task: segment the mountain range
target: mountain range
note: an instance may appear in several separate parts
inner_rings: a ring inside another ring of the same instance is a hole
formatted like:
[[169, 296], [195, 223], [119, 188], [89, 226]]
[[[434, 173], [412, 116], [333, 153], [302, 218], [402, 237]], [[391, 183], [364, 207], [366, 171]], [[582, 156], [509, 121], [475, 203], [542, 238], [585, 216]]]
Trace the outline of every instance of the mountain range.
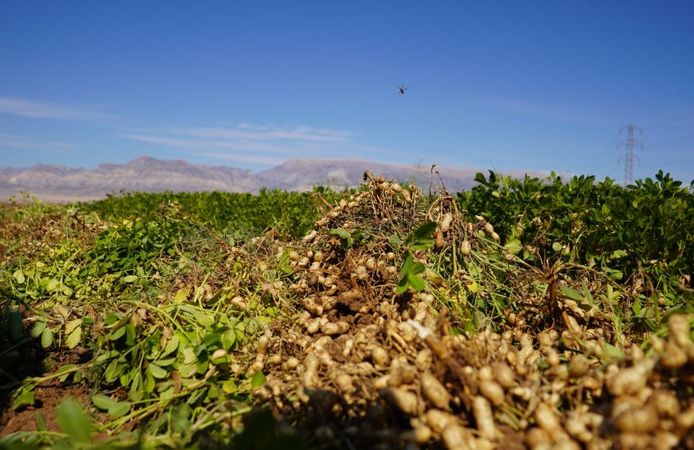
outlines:
[[311, 190], [315, 185], [339, 189], [358, 186], [362, 181], [364, 171], [402, 182], [414, 182], [424, 190], [440, 188], [442, 182], [448, 192], [456, 192], [471, 187], [474, 183], [473, 178], [478, 169], [466, 168], [437, 167], [433, 170], [429, 167], [399, 164], [388, 164], [356, 159], [293, 159], [267, 170], [257, 173], [232, 167], [199, 165], [180, 160], [164, 160], [143, 156], [124, 164], [102, 164], [94, 169], [77, 168], [55, 165], [37, 165], [25, 168], [0, 168], [0, 201], [30, 193], [46, 202], [65, 202], [95, 200], [110, 194], [123, 192], [200, 191], [257, 192], [262, 188], [301, 191]]

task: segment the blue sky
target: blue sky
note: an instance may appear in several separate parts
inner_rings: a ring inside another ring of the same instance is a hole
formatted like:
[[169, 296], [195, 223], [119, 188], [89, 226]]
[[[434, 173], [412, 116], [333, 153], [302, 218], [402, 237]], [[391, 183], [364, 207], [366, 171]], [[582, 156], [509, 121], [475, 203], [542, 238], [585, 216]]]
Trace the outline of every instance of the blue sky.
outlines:
[[[338, 157], [365, 158], [387, 162], [503, 169], [549, 170], [623, 178], [618, 149], [620, 126], [633, 123], [642, 127], [640, 161], [633, 169], [637, 178], [652, 175], [660, 168], [687, 182], [694, 177], [694, 3], [688, 0], [618, 1], [347, 1], [68, 1], [3, 0], [0, 4], [0, 166], [24, 166], [40, 163], [93, 167], [103, 162], [124, 162], [142, 155], [261, 170], [289, 158]], [[411, 86], [404, 97], [395, 93], [399, 83]]]

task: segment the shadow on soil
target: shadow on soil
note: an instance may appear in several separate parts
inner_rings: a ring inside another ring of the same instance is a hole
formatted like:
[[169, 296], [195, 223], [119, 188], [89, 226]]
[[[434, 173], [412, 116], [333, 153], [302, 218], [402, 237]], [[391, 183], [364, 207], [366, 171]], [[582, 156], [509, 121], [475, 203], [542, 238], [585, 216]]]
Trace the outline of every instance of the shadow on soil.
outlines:
[[[30, 336], [24, 326], [22, 314], [19, 310], [3, 307], [0, 311], [0, 417], [4, 417], [6, 410], [10, 407], [12, 393], [27, 377], [38, 376], [44, 373], [43, 359], [44, 355], [42, 350]], [[0, 422], [0, 429], [4, 423]]]

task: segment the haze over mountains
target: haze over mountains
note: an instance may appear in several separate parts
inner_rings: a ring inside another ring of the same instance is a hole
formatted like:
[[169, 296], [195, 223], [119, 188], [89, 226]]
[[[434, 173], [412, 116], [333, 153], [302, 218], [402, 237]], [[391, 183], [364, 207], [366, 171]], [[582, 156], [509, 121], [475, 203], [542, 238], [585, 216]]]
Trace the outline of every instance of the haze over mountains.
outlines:
[[[318, 185], [339, 189], [357, 186], [361, 183], [364, 171], [402, 182], [414, 182], [425, 190], [432, 186], [435, 190], [440, 184], [438, 176], [432, 173], [430, 167], [395, 164], [386, 164], [354, 159], [307, 159], [289, 160], [273, 168], [255, 174], [250, 171], [231, 167], [198, 165], [179, 160], [161, 160], [145, 156], [123, 164], [101, 164], [95, 169], [73, 168], [54, 165], [37, 165], [26, 168], [0, 168], [0, 199], [4, 200], [28, 192], [47, 202], [63, 202], [99, 199], [111, 193], [143, 191], [148, 192], [175, 191], [201, 191], [256, 192], [262, 188], [307, 191]], [[452, 193], [471, 187], [474, 183], [473, 178], [478, 169], [437, 168], [447, 189]]]

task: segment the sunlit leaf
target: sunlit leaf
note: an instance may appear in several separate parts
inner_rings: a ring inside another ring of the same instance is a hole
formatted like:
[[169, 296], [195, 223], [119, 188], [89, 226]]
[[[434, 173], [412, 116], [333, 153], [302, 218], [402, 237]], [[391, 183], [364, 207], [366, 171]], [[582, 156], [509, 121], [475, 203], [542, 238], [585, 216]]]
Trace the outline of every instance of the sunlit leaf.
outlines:
[[168, 358], [164, 359], [160, 359], [156, 360], [156, 364], [161, 367], [165, 367], [171, 365], [174, 361], [175, 363], [176, 358]]
[[80, 342], [82, 333], [82, 329], [80, 328], [76, 328], [67, 338], [65, 342], [66, 346], [71, 349], [77, 346]]
[[154, 378], [161, 379], [165, 378], [168, 376], [168, 372], [164, 369], [156, 364], [150, 363], [147, 368], [149, 372]]
[[145, 392], [150, 393], [154, 391], [154, 388], [156, 384], [155, 380], [151, 373], [152, 372], [148, 370], [145, 376], [144, 384], [143, 384]]
[[162, 400], [167, 400], [172, 399], [175, 393], [174, 389], [172, 386], [168, 388], [160, 391], [159, 394], [159, 398]]
[[65, 328], [65, 333], [67, 334], [71, 334], [77, 327], [81, 326], [82, 322], [82, 319], [76, 319], [70, 321], [66, 323]]
[[197, 357], [194, 350], [190, 347], [187, 347], [183, 349], [184, 364], [191, 364], [196, 362], [197, 361]]
[[226, 380], [222, 385], [222, 389], [225, 393], [230, 394], [232, 394], [236, 392], [238, 388], [234, 380]]
[[266, 378], [262, 371], [259, 371], [255, 373], [251, 379], [251, 387], [252, 389], [256, 389], [263, 386], [266, 382]]
[[121, 417], [129, 413], [131, 406], [131, 402], [118, 402], [108, 409], [109, 416], [116, 418]]
[[565, 297], [572, 300], [579, 302], [584, 302], [585, 300], [583, 294], [575, 289], [569, 286], [562, 286], [561, 289], [561, 294]]
[[611, 255], [610, 256], [611, 259], [618, 259], [623, 258], [629, 255], [629, 254], [626, 250], [620, 249], [619, 249], [614, 251], [613, 251]]
[[191, 363], [189, 364], [185, 364], [181, 365], [178, 367], [178, 371], [181, 377], [188, 378], [193, 376], [197, 371], [197, 364], [195, 363]]
[[30, 332], [30, 335], [34, 338], [38, 338], [43, 332], [46, 329], [47, 325], [45, 322], [37, 322], [32, 328]]
[[45, 327], [41, 334], [41, 345], [43, 349], [47, 348], [51, 346], [54, 340], [52, 331], [47, 327]]
[[410, 268], [409, 273], [411, 275], [416, 275], [421, 273], [425, 271], [425, 265], [419, 262], [415, 262]]
[[78, 366], [74, 364], [65, 364], [55, 371], [55, 375], [58, 376], [58, 380], [62, 382], [65, 382], [70, 375], [74, 373], [75, 373], [73, 369]]
[[223, 348], [228, 351], [232, 347], [236, 340], [236, 332], [232, 329], [227, 329], [222, 335], [221, 340]]
[[119, 378], [122, 369], [121, 367], [115, 358], [108, 366], [104, 373], [104, 376], [107, 383], [111, 383], [115, 381]]
[[204, 312], [203, 312], [199, 310], [195, 310], [194, 315], [195, 318], [198, 323], [202, 326], [206, 328], [211, 327], [214, 323], [214, 319]]
[[330, 234], [338, 236], [342, 240], [342, 244], [343, 248], [349, 248], [353, 246], [354, 242], [354, 238], [350, 232], [341, 228], [331, 229]]
[[402, 275], [406, 275], [410, 272], [411, 268], [414, 263], [414, 261], [411, 255], [411, 254], [408, 253], [405, 259], [401, 268], [400, 272]]
[[118, 402], [114, 400], [108, 396], [103, 394], [96, 394], [91, 397], [92, 403], [98, 408], [102, 410], [107, 411], [115, 404]]
[[511, 239], [505, 244], [504, 249], [508, 252], [514, 255], [517, 255], [522, 249], [522, 245], [519, 239]]
[[108, 334], [108, 339], [112, 341], [118, 340], [120, 338], [126, 333], [126, 328], [125, 326], [121, 326], [121, 327], [115, 330]]
[[55, 279], [49, 279], [47, 283], [46, 284], [45, 288], [48, 292], [52, 292], [56, 291], [59, 287], [60, 285], [60, 281]]
[[426, 284], [424, 280], [418, 276], [416, 275], [411, 275], [408, 277], [408, 281], [410, 285], [414, 290], [419, 292], [420, 291], [424, 290], [426, 288]]
[[133, 317], [127, 323], [124, 328], [125, 328], [126, 338], [126, 344], [130, 346], [134, 345], [136, 336], [136, 325]]
[[163, 352], [162, 351], [162, 356], [165, 356], [170, 354], [177, 350], [179, 346], [180, 340], [181, 339], [177, 336], [179, 335], [174, 335], [167, 343], [167, 344]]
[[24, 284], [26, 280], [23, 272], [20, 268], [14, 272], [12, 276], [17, 283], [20, 284]]
[[187, 299], [190, 293], [190, 289], [186, 288], [180, 288], [176, 293], [173, 300], [176, 303], [183, 303], [188, 300]]
[[23, 406], [29, 406], [35, 404], [35, 398], [33, 389], [26, 387], [22, 387], [20, 390], [18, 395], [16, 395], [13, 401], [12, 406], [13, 409], [17, 409]]

